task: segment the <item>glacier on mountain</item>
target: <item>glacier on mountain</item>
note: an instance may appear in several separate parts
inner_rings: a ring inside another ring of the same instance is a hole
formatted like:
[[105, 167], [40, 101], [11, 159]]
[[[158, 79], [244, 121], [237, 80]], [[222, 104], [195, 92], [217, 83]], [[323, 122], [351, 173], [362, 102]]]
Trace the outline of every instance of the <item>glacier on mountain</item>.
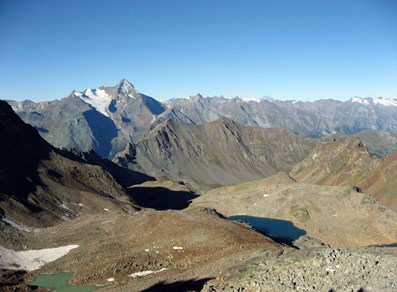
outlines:
[[109, 115], [106, 110], [108, 108], [112, 98], [103, 89], [86, 89], [85, 93], [80, 95], [75, 93], [74, 94], [85, 102], [89, 104], [102, 114], [108, 117], [109, 117]]

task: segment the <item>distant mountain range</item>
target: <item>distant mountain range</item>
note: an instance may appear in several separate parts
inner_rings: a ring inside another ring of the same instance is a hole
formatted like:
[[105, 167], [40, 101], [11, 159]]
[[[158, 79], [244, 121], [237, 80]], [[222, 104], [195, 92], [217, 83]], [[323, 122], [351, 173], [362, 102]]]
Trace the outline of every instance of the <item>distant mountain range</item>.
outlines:
[[[178, 99], [162, 102], [138, 92], [128, 80], [122, 80], [113, 87], [101, 87], [97, 89], [87, 89], [81, 92], [74, 91], [68, 96], [60, 100], [43, 102], [21, 101], [8, 101], [16, 113], [26, 122], [34, 126], [47, 141], [56, 147], [86, 151], [93, 150], [103, 157], [112, 158], [129, 144], [141, 140], [158, 125], [169, 119], [198, 125], [214, 121], [222, 117], [226, 117], [235, 121], [242, 125], [266, 128], [285, 128], [296, 134], [317, 138], [326, 137], [334, 133], [353, 135], [368, 130], [397, 133], [397, 100], [378, 98], [360, 98], [356, 97], [344, 102], [329, 99], [311, 102], [291, 101], [282, 101], [266, 98], [256, 100], [250, 99], [215, 97], [204, 97], [199, 94], [185, 99]], [[387, 149], [376, 149], [380, 157], [397, 148], [396, 135]], [[389, 142], [391, 137], [385, 137]]]
[[239, 99], [241, 98], [228, 99], [221, 97], [210, 97], [204, 98], [200, 94], [186, 99], [178, 99], [170, 102], [169, 106], [179, 109], [183, 113], [196, 123], [205, 123], [216, 119], [222, 116], [228, 117], [243, 125], [268, 128], [286, 128], [297, 134], [316, 138], [326, 136], [334, 132], [351, 135], [366, 130], [381, 130], [397, 132], [397, 100], [364, 98], [353, 98], [345, 102], [338, 101], [330, 99], [311, 102], [293, 101], [282, 101], [271, 99], [262, 99], [258, 101]]

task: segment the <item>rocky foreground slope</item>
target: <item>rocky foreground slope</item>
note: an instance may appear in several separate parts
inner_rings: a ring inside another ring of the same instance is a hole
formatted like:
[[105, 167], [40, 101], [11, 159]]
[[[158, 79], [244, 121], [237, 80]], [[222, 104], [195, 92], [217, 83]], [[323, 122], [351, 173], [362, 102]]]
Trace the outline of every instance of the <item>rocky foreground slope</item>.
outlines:
[[[5, 244], [1, 238], [0, 243], [8, 248], [19, 250], [41, 249], [69, 245], [79, 245], [65, 256], [44, 266], [39, 270], [21, 276], [19, 285], [27, 285], [40, 274], [50, 274], [65, 271], [75, 272], [70, 282], [77, 285], [95, 285], [106, 290], [115, 291], [141, 291], [154, 286], [166, 288], [168, 284], [172, 291], [186, 291], [185, 287], [198, 290], [209, 279], [214, 278], [225, 270], [262, 254], [279, 254], [286, 248], [266, 237], [248, 228], [219, 217], [216, 213], [206, 209], [200, 209], [185, 211], [154, 211], [146, 210], [130, 214], [121, 214], [113, 205], [107, 204], [107, 211], [100, 214], [83, 216], [46, 229], [37, 229], [32, 232], [24, 232], [18, 239], [18, 245]], [[14, 282], [8, 286], [13, 287], [18, 284]], [[103, 287], [111, 283], [111, 287]], [[142, 276], [131, 276], [142, 274]]]
[[241, 266], [230, 269], [226, 274], [208, 282], [202, 290], [207, 292], [224, 291], [348, 291], [397, 291], [397, 248], [386, 247], [385, 248], [342, 249], [326, 248], [318, 248], [294, 251], [277, 257], [263, 256], [250, 261]]

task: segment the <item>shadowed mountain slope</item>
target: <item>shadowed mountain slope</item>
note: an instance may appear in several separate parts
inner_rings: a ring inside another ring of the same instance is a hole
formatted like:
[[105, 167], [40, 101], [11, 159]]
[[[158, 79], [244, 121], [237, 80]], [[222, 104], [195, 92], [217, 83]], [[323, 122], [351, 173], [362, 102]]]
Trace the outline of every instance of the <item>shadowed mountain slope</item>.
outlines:
[[110, 205], [121, 211], [135, 209], [121, 186], [115, 182], [113, 176], [99, 166], [86, 164], [82, 162], [71, 160], [67, 158], [41, 138], [34, 128], [24, 123], [12, 110], [6, 102], [0, 100], [0, 162], [0, 208], [2, 220], [6, 218], [30, 226], [45, 226], [52, 225], [62, 220], [69, 219], [85, 213], [98, 212], [106, 212], [105, 208]]
[[126, 150], [115, 157], [114, 161], [123, 166], [143, 172], [158, 178], [165, 178], [175, 181], [182, 181], [198, 189], [202, 188], [206, 189], [222, 185], [229, 185], [261, 178], [275, 174], [279, 170], [287, 171], [291, 170], [293, 165], [305, 157], [316, 142], [308, 138], [297, 136], [285, 129], [265, 129], [242, 126], [227, 118], [222, 118], [214, 122], [202, 125], [196, 125], [169, 120], [158, 126], [144, 139], [133, 145], [129, 145]]

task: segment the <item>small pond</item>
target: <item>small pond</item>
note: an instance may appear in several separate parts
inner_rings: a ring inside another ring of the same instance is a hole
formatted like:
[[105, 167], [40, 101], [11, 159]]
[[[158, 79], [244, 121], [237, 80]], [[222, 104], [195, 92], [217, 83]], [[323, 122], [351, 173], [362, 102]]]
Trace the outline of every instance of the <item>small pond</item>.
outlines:
[[50, 291], [61, 292], [89, 292], [93, 291], [99, 287], [92, 286], [74, 286], [68, 283], [73, 274], [74, 273], [58, 273], [51, 275], [42, 275], [36, 278], [31, 284], [39, 287], [52, 289]]
[[272, 238], [277, 241], [289, 244], [293, 241], [298, 239], [302, 236], [306, 234], [306, 231], [295, 226], [291, 221], [268, 218], [257, 217], [242, 215], [227, 217], [232, 220], [245, 222], [252, 226], [256, 230]]

